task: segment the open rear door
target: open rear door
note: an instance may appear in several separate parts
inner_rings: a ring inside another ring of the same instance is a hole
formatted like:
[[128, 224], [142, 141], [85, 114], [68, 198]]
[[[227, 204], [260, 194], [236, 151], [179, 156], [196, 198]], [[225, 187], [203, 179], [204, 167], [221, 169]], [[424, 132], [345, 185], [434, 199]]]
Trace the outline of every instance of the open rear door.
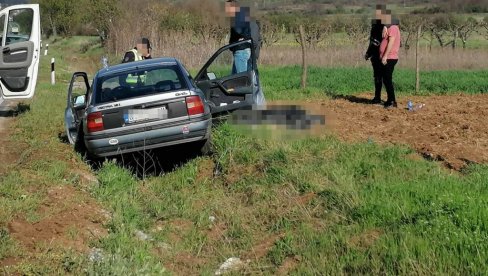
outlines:
[[[196, 85], [204, 92], [206, 98], [210, 103], [211, 110], [212, 114], [223, 113], [245, 107], [250, 107], [253, 103], [253, 94], [257, 93], [258, 88], [255, 84], [256, 80], [255, 70], [256, 66], [255, 61], [255, 55], [251, 40], [246, 40], [225, 46], [219, 49], [207, 62], [199, 72], [195, 78]], [[240, 53], [236, 57], [234, 49], [243, 49], [248, 52], [244, 54], [249, 58], [246, 69], [242, 65], [240, 70], [236, 68], [235, 63]]]
[[40, 25], [39, 4], [30, 4], [28, 5], [19, 5], [11, 6], [0, 11], [0, 30], [1, 34], [0, 53], [0, 85], [2, 97], [6, 99], [24, 99], [33, 97], [35, 90], [37, 79], [40, 54]]

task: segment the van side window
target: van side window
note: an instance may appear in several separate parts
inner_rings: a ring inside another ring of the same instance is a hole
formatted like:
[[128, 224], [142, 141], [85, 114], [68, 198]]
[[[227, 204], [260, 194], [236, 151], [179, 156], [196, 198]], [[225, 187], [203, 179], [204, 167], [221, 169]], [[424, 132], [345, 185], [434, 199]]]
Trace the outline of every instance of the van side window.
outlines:
[[8, 19], [6, 42], [5, 44], [7, 45], [15, 43], [28, 41], [30, 39], [33, 21], [34, 13], [32, 9], [17, 9], [10, 11]]

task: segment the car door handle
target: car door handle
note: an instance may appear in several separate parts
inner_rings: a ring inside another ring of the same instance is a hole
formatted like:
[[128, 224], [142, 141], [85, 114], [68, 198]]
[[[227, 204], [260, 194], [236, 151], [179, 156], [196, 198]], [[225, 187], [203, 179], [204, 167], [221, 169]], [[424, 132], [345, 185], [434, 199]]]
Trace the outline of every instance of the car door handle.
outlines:
[[2, 51], [4, 55], [5, 54], [10, 53], [10, 51], [11, 51], [9, 47], [5, 47]]

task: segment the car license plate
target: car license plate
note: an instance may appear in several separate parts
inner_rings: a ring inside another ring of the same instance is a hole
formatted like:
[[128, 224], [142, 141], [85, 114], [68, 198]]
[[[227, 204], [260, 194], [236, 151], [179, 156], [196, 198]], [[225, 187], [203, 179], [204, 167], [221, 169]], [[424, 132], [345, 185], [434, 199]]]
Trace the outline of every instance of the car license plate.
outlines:
[[168, 111], [167, 111], [166, 107], [157, 107], [159, 108], [147, 109], [129, 109], [124, 115], [124, 119], [125, 123], [132, 123], [144, 121], [163, 119], [167, 119], [168, 115]]

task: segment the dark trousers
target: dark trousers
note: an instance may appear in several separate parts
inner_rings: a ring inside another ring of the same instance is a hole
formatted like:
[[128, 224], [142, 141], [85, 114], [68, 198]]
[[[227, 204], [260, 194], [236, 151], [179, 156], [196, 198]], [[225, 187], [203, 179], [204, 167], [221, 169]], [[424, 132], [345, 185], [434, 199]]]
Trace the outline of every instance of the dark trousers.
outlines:
[[382, 77], [383, 65], [379, 57], [371, 57], [371, 61], [373, 69], [374, 74], [375, 94], [374, 98], [379, 100], [380, 98], [381, 100], [382, 81]]
[[381, 92], [383, 83], [385, 87], [387, 92], [387, 102], [395, 102], [396, 100], [394, 92], [394, 88], [392, 79], [393, 75], [394, 68], [398, 61], [399, 60], [388, 59], [386, 65], [383, 65], [380, 58], [372, 57], [371, 61], [374, 73], [375, 95], [374, 99], [381, 99]]
[[387, 93], [387, 102], [396, 102], [395, 94], [394, 91], [393, 80], [392, 80], [394, 68], [398, 61], [397, 59], [388, 59], [386, 65], [383, 65], [383, 72], [382, 77]]

